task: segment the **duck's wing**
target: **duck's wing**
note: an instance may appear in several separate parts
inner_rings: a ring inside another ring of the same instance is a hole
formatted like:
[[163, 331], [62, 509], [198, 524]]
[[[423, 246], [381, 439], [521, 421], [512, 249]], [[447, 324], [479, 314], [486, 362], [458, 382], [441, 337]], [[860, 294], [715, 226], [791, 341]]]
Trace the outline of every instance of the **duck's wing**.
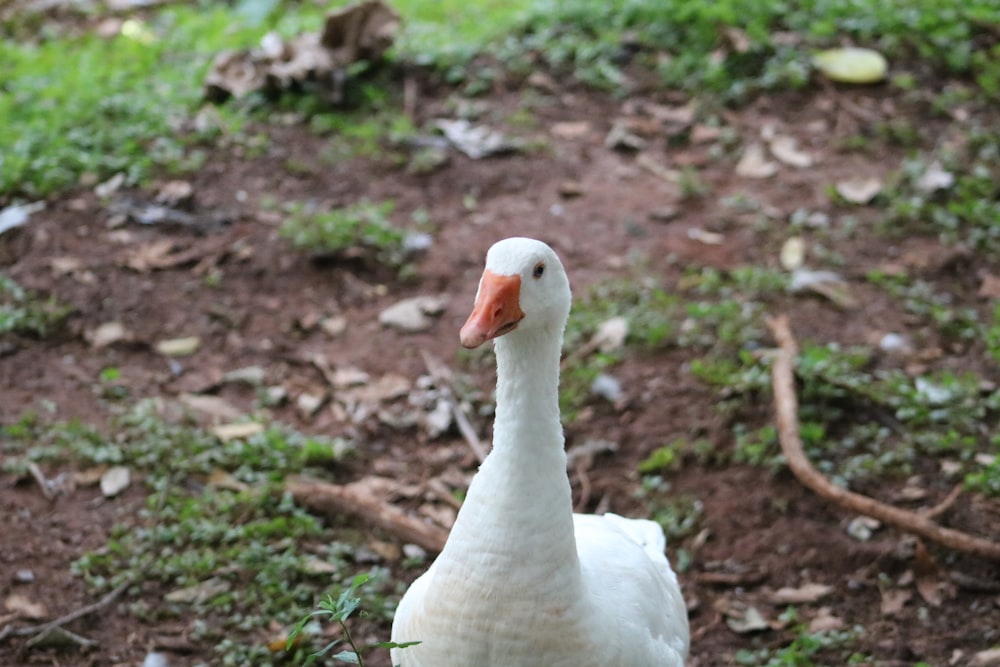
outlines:
[[665, 538], [659, 525], [649, 520], [627, 519], [614, 514], [596, 515], [579, 515], [574, 515], [577, 546], [585, 586], [596, 614], [603, 615], [604, 626], [613, 629], [608, 638], [616, 642], [623, 657], [621, 664], [648, 665], [652, 667], [681, 667], [688, 653], [690, 638], [686, 605], [677, 578], [664, 554]]

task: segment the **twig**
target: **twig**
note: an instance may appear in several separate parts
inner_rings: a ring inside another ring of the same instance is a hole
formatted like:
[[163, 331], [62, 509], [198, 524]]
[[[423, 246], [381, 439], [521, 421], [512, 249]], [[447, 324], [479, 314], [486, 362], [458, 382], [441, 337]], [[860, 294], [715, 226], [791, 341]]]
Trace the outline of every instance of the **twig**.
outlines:
[[41, 469], [35, 462], [31, 462], [28, 467], [28, 471], [31, 475], [39, 487], [43, 495], [47, 500], [52, 501], [55, 496], [50, 483]]
[[792, 472], [802, 484], [824, 498], [841, 507], [895, 526], [903, 530], [962, 552], [968, 553], [992, 560], [1000, 560], [1000, 543], [941, 526], [934, 522], [927, 515], [898, 508], [836, 486], [815, 469], [804, 454], [797, 417], [798, 405], [794, 382], [794, 368], [797, 346], [786, 315], [767, 319], [767, 324], [779, 345], [772, 367], [772, 378], [778, 435], [782, 451]]
[[957, 484], [942, 501], [932, 507], [920, 510], [919, 514], [929, 519], [935, 519], [948, 511], [955, 502], [961, 493], [962, 489], [962, 484]]
[[459, 431], [481, 464], [485, 460], [487, 453], [483, 444], [456, 397], [450, 383], [449, 372], [442, 362], [422, 348], [421, 354], [427, 369], [441, 392], [442, 398], [448, 402]]
[[133, 578], [129, 577], [115, 588], [95, 603], [76, 610], [54, 620], [42, 624], [20, 628], [15, 628], [11, 625], [6, 625], [0, 633], [0, 641], [9, 636], [24, 636], [42, 633], [57, 627], [61, 627], [78, 619], [96, 612], [106, 607], [116, 600], [133, 582]]
[[447, 531], [437, 526], [413, 518], [395, 506], [349, 485], [341, 486], [300, 476], [294, 476], [287, 479], [285, 487], [297, 503], [330, 515], [351, 515], [358, 516], [408, 542], [414, 543], [431, 552], [441, 552], [447, 538]]

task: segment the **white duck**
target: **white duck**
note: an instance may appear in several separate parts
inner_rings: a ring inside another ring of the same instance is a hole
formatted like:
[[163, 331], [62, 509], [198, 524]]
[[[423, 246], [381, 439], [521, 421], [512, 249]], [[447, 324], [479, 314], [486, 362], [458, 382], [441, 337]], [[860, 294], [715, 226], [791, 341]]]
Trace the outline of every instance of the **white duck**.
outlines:
[[494, 338], [498, 375], [493, 449], [475, 476], [443, 551], [429, 569], [411, 585], [398, 606], [392, 629], [393, 642], [420, 641], [417, 645], [391, 651], [393, 666], [410, 667], [682, 667], [689, 649], [689, 628], [685, 604], [675, 575], [664, 554], [665, 537], [653, 521], [628, 519], [615, 515], [574, 515], [558, 405], [559, 368], [563, 333], [572, 301], [568, 279], [560, 260], [547, 244], [523, 237], [499, 241], [489, 250], [472, 313], [460, 332], [461, 344], [470, 349]]

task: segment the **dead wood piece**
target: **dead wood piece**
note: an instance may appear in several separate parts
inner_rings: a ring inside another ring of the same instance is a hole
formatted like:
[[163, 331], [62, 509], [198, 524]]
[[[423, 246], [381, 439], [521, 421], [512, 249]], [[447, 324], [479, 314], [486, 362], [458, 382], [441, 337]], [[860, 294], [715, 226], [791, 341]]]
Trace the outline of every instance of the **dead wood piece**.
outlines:
[[334, 485], [318, 480], [297, 476], [286, 480], [286, 489], [296, 502], [313, 510], [332, 515], [345, 515], [356, 516], [399, 537], [403, 541], [416, 544], [429, 552], [441, 552], [447, 538], [448, 531], [410, 516], [385, 500], [364, 492], [355, 487]]
[[782, 451], [793, 473], [802, 484], [827, 500], [843, 508], [878, 520], [908, 532], [956, 550], [992, 560], [1000, 560], [1000, 543], [941, 526], [934, 522], [928, 514], [937, 514], [938, 507], [931, 509], [930, 513], [918, 513], [891, 506], [864, 495], [852, 492], [833, 484], [814, 468], [805, 455], [799, 433], [797, 397], [794, 382], [794, 364], [798, 349], [786, 315], [767, 319], [767, 323], [779, 346], [772, 368], [772, 379], [778, 434]]
[[83, 607], [51, 621], [41, 624], [14, 629], [13, 625], [6, 625], [0, 632], [0, 642], [9, 636], [16, 636], [39, 635], [55, 628], [63, 626], [85, 616], [92, 614], [110, 605], [134, 582], [131, 576], [95, 603]]

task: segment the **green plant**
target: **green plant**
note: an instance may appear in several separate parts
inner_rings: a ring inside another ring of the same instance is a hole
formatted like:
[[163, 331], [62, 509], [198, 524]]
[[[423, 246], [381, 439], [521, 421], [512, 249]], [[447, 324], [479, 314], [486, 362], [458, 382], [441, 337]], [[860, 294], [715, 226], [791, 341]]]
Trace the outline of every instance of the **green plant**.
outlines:
[[[870, 370], [872, 354], [868, 348], [803, 344], [795, 371], [799, 382], [800, 432], [806, 453], [822, 471], [844, 485], [865, 479], [911, 474], [919, 457], [955, 457], [968, 486], [992, 494], [997, 489], [995, 458], [997, 444], [988, 425], [1000, 418], [1000, 391], [984, 391], [982, 379], [971, 373], [959, 375], [945, 371], [929, 372], [914, 378], [899, 370]], [[732, 420], [735, 439], [734, 460], [777, 467], [782, 461], [773, 424], [753, 425], [745, 420], [756, 400], [770, 392], [769, 358], [742, 352], [737, 359], [708, 357], [693, 361], [691, 367], [695, 376], [720, 389], [719, 409]]]
[[288, 216], [280, 228], [280, 234], [298, 248], [320, 253], [334, 253], [353, 248], [362, 248], [373, 252], [377, 260], [389, 266], [401, 267], [406, 258], [404, 244], [406, 232], [392, 224], [390, 217], [395, 205], [392, 201], [375, 202], [361, 201], [353, 205], [327, 211], [317, 210], [313, 204], [294, 202], [287, 205]]
[[0, 274], [0, 336], [9, 333], [40, 338], [48, 337], [61, 326], [71, 311], [70, 307], [59, 303], [54, 297], [40, 301], [36, 296], [5, 275]]
[[232, 15], [222, 7], [171, 7], [153, 14], [148, 21], [128, 19], [116, 35], [105, 39], [85, 30], [81, 35], [43, 36], [38, 40], [0, 40], [0, 60], [4, 61], [10, 94], [0, 96], [0, 196], [19, 194], [38, 197], [77, 183], [81, 177], [99, 181], [118, 171], [125, 174], [129, 183], [140, 182], [155, 169], [179, 170], [197, 165], [202, 156], [178, 128], [184, 118], [201, 96], [200, 82], [214, 50], [252, 42], [263, 33], [261, 28], [249, 29], [232, 20]]
[[[968, 134], [968, 140], [962, 148], [906, 160], [895, 177], [893, 185], [885, 194], [886, 216], [878, 229], [886, 235], [932, 234], [948, 245], [964, 245], [982, 252], [993, 253], [1000, 251], [1000, 173], [997, 166], [1000, 155], [997, 147], [1000, 137], [997, 132], [974, 127]], [[929, 175], [940, 180], [940, 187], [924, 185], [932, 168], [938, 173]]]
[[[998, 12], [991, 0], [978, 0], [968, 3], [952, 0], [931, 7], [930, 0], [922, 0], [903, 12], [897, 6], [827, 0], [788, 3], [777, 0], [725, 0], [708, 4], [671, 0], [656, 2], [637, 0], [561, 2], [540, 0], [527, 7], [522, 29], [505, 38], [496, 52], [511, 68], [527, 71], [539, 54], [551, 67], [568, 72], [587, 84], [617, 90], [629, 85], [623, 63], [640, 64], [657, 71], [667, 85], [704, 94], [707, 90], [727, 100], [742, 100], [759, 90], [800, 87], [810, 81], [810, 50], [832, 46], [845, 39], [882, 50], [890, 59], [901, 63], [916, 59], [936, 70], [970, 76], [987, 96], [994, 94], [1000, 70], [985, 27], [996, 21]], [[794, 33], [800, 42], [793, 45], [775, 37]]]
[[682, 539], [691, 534], [697, 529], [703, 514], [703, 506], [700, 500], [687, 494], [678, 495], [671, 492], [669, 483], [659, 475], [643, 475], [640, 487], [636, 490], [636, 497], [644, 503], [648, 517], [660, 525], [669, 543]]
[[[584, 297], [577, 300], [571, 312], [564, 338], [564, 349], [575, 350], [587, 344], [600, 330], [601, 326], [615, 318], [622, 318], [627, 329], [623, 344], [648, 351], [666, 344], [675, 332], [679, 302], [677, 298], [656, 286], [656, 281], [647, 277], [634, 280], [619, 280], [596, 284]], [[591, 385], [598, 375], [621, 361], [626, 351], [620, 347], [603, 352], [595, 351], [585, 355], [569, 355], [562, 371], [560, 387], [560, 404], [564, 420], [571, 423], [576, 413], [589, 399]]]
[[[318, 604], [318, 608], [302, 618], [290, 633], [286, 645], [286, 650], [290, 649], [300, 636], [309, 622], [315, 618], [337, 623], [344, 638], [333, 640], [321, 649], [311, 655], [305, 664], [311, 664], [315, 659], [324, 656], [337, 646], [346, 643], [349, 648], [334, 654], [331, 659], [344, 663], [357, 665], [364, 667], [363, 653], [376, 648], [386, 649], [405, 648], [421, 643], [417, 641], [400, 643], [392, 642], [380, 642], [364, 646], [359, 648], [351, 633], [348, 621], [361, 605], [361, 597], [356, 596], [357, 591], [372, 578], [369, 574], [359, 574], [354, 576], [349, 586], [342, 589], [336, 599], [330, 594]], [[363, 610], [358, 613], [363, 616], [367, 613]]]
[[948, 292], [938, 291], [932, 283], [899, 275], [890, 276], [877, 272], [870, 272], [867, 277], [869, 281], [883, 288], [895, 298], [901, 300], [905, 309], [913, 314], [924, 318], [936, 326], [943, 335], [955, 341], [971, 341], [988, 334], [980, 324], [976, 308], [956, 305], [956, 296]]
[[804, 627], [797, 627], [795, 636], [791, 642], [783, 647], [775, 649], [766, 648], [757, 650], [739, 649], [734, 656], [737, 664], [749, 667], [813, 667], [817, 665], [827, 664], [826, 660], [816, 663], [815, 659], [821, 654], [833, 653], [838, 656], [839, 664], [856, 664], [858, 657], [848, 651], [856, 636], [856, 631], [848, 630], [844, 631], [810, 632]]
[[[29, 461], [45, 465], [123, 465], [138, 473], [145, 487], [146, 501], [135, 517], [113, 527], [104, 546], [81, 556], [71, 568], [95, 590], [107, 590], [126, 581], [142, 581], [144, 586], [156, 585], [165, 589], [166, 606], [155, 609], [157, 614], [182, 618], [194, 615], [203, 620], [194, 627], [194, 638], [212, 645], [220, 664], [272, 665], [282, 659], [259, 641], [255, 631], [272, 623], [292, 625], [314, 605], [314, 593], [333, 572], [343, 577], [356, 567], [350, 559], [354, 547], [328, 537], [318, 519], [296, 506], [284, 488], [284, 477], [337, 461], [351, 450], [348, 442], [306, 436], [281, 426], [270, 426], [251, 436], [224, 441], [182, 420], [164, 418], [165, 405], [147, 400], [114, 418], [106, 434], [77, 422], [45, 424], [30, 415], [1, 431], [7, 471], [25, 469]], [[384, 597], [377, 599], [372, 592], [368, 605], [384, 616], [390, 608]], [[131, 611], [141, 618], [151, 611], [137, 600]]]

